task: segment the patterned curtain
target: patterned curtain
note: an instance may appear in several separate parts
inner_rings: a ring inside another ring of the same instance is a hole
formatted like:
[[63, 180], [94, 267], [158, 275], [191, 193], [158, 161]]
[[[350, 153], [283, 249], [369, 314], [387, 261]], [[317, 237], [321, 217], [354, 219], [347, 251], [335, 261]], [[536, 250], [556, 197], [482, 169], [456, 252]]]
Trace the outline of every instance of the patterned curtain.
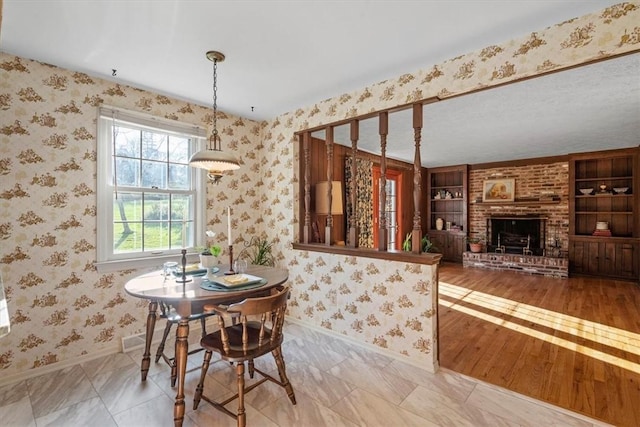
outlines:
[[[367, 248], [373, 248], [374, 244], [373, 239], [373, 206], [372, 202], [373, 182], [373, 161], [358, 158], [356, 164], [356, 174], [355, 178], [356, 186], [356, 222], [359, 232], [358, 247]], [[351, 170], [352, 156], [346, 156], [345, 161], [345, 184], [347, 223], [353, 211], [353, 207], [351, 203]], [[347, 239], [349, 238], [347, 232]]]

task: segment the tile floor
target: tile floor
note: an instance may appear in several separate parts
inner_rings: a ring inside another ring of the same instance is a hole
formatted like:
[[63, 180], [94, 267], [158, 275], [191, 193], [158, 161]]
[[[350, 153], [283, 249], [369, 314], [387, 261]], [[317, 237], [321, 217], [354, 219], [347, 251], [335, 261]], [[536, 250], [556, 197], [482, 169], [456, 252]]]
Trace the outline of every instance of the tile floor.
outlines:
[[[445, 370], [433, 374], [294, 323], [288, 323], [285, 328], [286, 339], [283, 349], [288, 375], [296, 393], [297, 405], [291, 404], [284, 390], [268, 381], [246, 395], [247, 425], [260, 427], [281, 426], [368, 426], [599, 426], [604, 424]], [[142, 350], [108, 356], [20, 382], [0, 387], [0, 426], [121, 426], [172, 426], [175, 390], [170, 387], [169, 370], [165, 363], [152, 364], [147, 382], [140, 382], [139, 366]], [[202, 401], [197, 411], [192, 410], [193, 393], [199, 378], [199, 366], [203, 352], [190, 356], [186, 381], [186, 414], [184, 426], [235, 426], [235, 420], [214, 409], [206, 402]], [[216, 398], [230, 394], [235, 386], [234, 370], [226, 363], [219, 361], [211, 365], [204, 388]], [[276, 370], [271, 356], [267, 356], [255, 365], [266, 371]], [[233, 401], [228, 407], [235, 409]]]

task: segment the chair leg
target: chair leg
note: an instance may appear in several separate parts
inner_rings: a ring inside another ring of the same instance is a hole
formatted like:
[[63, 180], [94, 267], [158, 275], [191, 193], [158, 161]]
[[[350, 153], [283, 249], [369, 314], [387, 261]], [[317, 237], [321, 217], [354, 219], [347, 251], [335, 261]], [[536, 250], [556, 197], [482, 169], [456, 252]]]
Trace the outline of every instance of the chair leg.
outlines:
[[203, 338], [207, 335], [206, 328], [206, 319], [205, 317], [201, 317], [200, 319], [201, 325], [201, 338]]
[[239, 427], [246, 427], [246, 417], [244, 403], [244, 370], [245, 372], [244, 362], [238, 362], [236, 367], [237, 371], [238, 397], [237, 425]]
[[204, 383], [208, 369], [209, 369], [210, 360], [212, 356], [212, 352], [206, 349], [203, 361], [201, 376], [195, 392], [194, 399], [193, 409], [196, 410], [198, 406], [202, 396], [203, 392]]
[[272, 352], [273, 355], [278, 368], [280, 379], [286, 391], [289, 398], [293, 405], [297, 404], [294, 392], [291, 384], [288, 379], [286, 375], [285, 364], [282, 354], [281, 348], [280, 346], [275, 349]]
[[255, 368], [254, 367], [254, 361], [255, 360], [252, 359], [248, 360], [248, 369], [250, 378], [253, 379], [254, 377]]
[[162, 339], [156, 353], [155, 360], [156, 364], [158, 362], [162, 355], [164, 351], [165, 345], [166, 340], [170, 332], [172, 326], [172, 322], [168, 321], [167, 322], [164, 330]]
[[171, 377], [170, 379], [172, 388], [175, 387], [176, 382], [177, 378], [177, 362], [175, 357], [171, 359]]

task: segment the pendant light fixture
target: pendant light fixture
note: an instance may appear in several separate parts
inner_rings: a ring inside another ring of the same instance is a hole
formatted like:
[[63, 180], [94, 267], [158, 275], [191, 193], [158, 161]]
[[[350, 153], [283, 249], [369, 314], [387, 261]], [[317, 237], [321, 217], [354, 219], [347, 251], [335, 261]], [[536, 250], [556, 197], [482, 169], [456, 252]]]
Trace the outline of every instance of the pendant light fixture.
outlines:
[[221, 148], [221, 140], [218, 134], [217, 127], [217, 64], [224, 61], [225, 55], [217, 51], [207, 51], [206, 56], [213, 64], [213, 128], [212, 133], [209, 139], [207, 148], [196, 153], [189, 159], [189, 166], [208, 170], [208, 177], [210, 181], [217, 184], [222, 177], [224, 171], [236, 170], [240, 168], [240, 164], [231, 154], [223, 152]]

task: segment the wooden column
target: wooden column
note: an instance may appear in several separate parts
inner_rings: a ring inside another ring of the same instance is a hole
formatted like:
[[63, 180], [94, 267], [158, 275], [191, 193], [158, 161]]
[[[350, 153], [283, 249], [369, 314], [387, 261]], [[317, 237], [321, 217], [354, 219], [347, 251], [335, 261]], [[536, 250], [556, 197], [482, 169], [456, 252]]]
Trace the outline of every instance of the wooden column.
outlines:
[[306, 244], [310, 243], [311, 235], [311, 226], [310, 203], [311, 196], [310, 193], [311, 189], [310, 180], [310, 133], [306, 131], [303, 135], [303, 147], [304, 169], [304, 218], [303, 241]]
[[414, 211], [412, 235], [412, 252], [417, 254], [421, 252], [421, 242], [422, 238], [420, 205], [421, 207], [421, 195], [422, 191], [421, 186], [421, 158], [420, 154], [421, 132], [423, 124], [423, 104], [413, 104], [413, 121], [415, 146], [414, 163], [414, 187], [413, 191], [414, 207]]
[[326, 131], [327, 164], [328, 196], [327, 194], [329, 211], [328, 213], [325, 230], [325, 245], [330, 246], [332, 239], [333, 217], [331, 212], [332, 210], [332, 192], [333, 170], [333, 147], [334, 141], [333, 126], [327, 126]]
[[379, 115], [379, 130], [380, 138], [381, 160], [380, 172], [379, 195], [379, 201], [378, 236], [377, 249], [380, 251], [387, 251], [387, 224], [385, 208], [386, 204], [386, 149], [388, 130], [388, 112], [381, 112]]
[[350, 195], [351, 213], [348, 219], [349, 227], [349, 246], [354, 248], [358, 247], [358, 239], [359, 239], [357, 227], [357, 207], [356, 203], [357, 199], [356, 197], [357, 185], [356, 179], [357, 169], [357, 144], [359, 137], [359, 121], [356, 119], [350, 122], [350, 135], [352, 146], [352, 160], [350, 168], [351, 175], [350, 188]]

